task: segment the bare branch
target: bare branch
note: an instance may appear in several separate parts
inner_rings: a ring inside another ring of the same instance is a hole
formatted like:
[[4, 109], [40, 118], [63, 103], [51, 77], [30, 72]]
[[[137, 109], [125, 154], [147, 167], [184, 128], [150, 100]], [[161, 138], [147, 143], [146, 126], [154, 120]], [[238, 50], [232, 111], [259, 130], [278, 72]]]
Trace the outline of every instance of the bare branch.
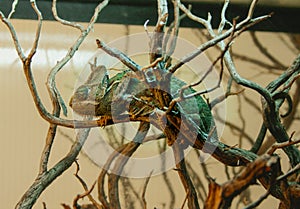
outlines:
[[86, 140], [89, 133], [89, 129], [83, 129], [78, 132], [78, 133], [76, 137], [76, 140], [72, 146], [71, 149], [67, 155], [56, 164], [47, 172], [46, 172], [39, 176], [25, 193], [21, 199], [17, 204], [15, 208], [18, 209], [30, 209], [34, 205], [36, 201], [45, 189], [59, 176], [66, 170], [71, 166], [76, 159], [80, 151]]
[[300, 138], [299, 140], [293, 141], [288, 141], [280, 143], [277, 143], [273, 145], [272, 146], [267, 153], [270, 155], [271, 155], [278, 149], [284, 148], [292, 145], [300, 143]]
[[172, 147], [176, 164], [176, 171], [177, 171], [185, 190], [188, 202], [188, 208], [192, 208], [196, 209], [200, 208], [198, 201], [197, 192], [196, 194], [195, 188], [192, 181], [191, 180], [187, 170], [186, 167], [183, 151], [178, 142], [175, 142]]
[[99, 15], [99, 14], [102, 10], [109, 2], [109, 0], [105, 0], [98, 4], [98, 5], [95, 9], [95, 11], [87, 27], [84, 31], [82, 31], [80, 36], [70, 48], [70, 49], [65, 57], [56, 64], [48, 75], [47, 82], [47, 89], [53, 104], [58, 100], [60, 106], [62, 107], [64, 115], [67, 115], [67, 109], [65, 104], [58, 90], [57, 89], [55, 81], [56, 74], [62, 69], [62, 67], [66, 65], [74, 55], [93, 27]]
[[142, 70], [141, 69], [141, 67], [132, 60], [126, 55], [117, 49], [116, 48], [112, 48], [107, 45], [102, 41], [97, 39], [96, 41], [99, 48], [103, 50], [108, 54], [118, 59], [126, 66], [130, 69], [134, 71], [134, 72]]
[[[177, 40], [179, 29], [180, 21], [181, 19], [179, 11], [179, 5], [180, 0], [173, 0], [174, 14], [173, 31], [173, 32], [170, 45], [168, 52], [166, 52], [166, 56], [165, 59], [173, 54], [175, 50], [176, 46]], [[166, 43], [164, 43], [163, 42], [162, 46], [164, 49], [163, 45]], [[165, 42], [166, 38], [165, 37], [164, 42]]]
[[[187, 16], [191, 19], [204, 25], [213, 39], [203, 44], [199, 47], [193, 52], [189, 54], [184, 57], [177, 63], [168, 70], [173, 73], [183, 65], [193, 59], [199, 55], [204, 51], [209, 48], [215, 45], [219, 45], [223, 50], [225, 46], [225, 44], [221, 41], [223, 40], [230, 36], [233, 30], [234, 30], [238, 31], [242, 29], [246, 26], [255, 24], [265, 19], [270, 17], [270, 15], [267, 15], [252, 19], [253, 11], [255, 6], [257, 2], [256, 0], [253, 0], [251, 5], [249, 9], [247, 18], [245, 19], [241, 22], [237, 24], [235, 28], [232, 27], [228, 30], [222, 34], [218, 35], [216, 35], [212, 28], [210, 21], [211, 21], [211, 18], [210, 13], [207, 21], [194, 15], [185, 7], [181, 4], [179, 4], [180, 9], [187, 14]], [[225, 0], [225, 9], [227, 5]]]
[[253, 162], [248, 165], [240, 174], [233, 179], [221, 185], [218, 184], [212, 180], [209, 186], [209, 194], [204, 207], [205, 209], [216, 208], [223, 208], [221, 207], [228, 208], [231, 204], [232, 199], [239, 194], [247, 188], [252, 184], [254, 184], [256, 179], [259, 178], [265, 174], [265, 172], [271, 170], [278, 162], [279, 158], [274, 156], [265, 155], [258, 158]]
[[18, 4], [18, 0], [14, 0], [12, 4], [12, 8], [7, 18], [9, 20], [10, 20], [12, 16], [15, 12], [16, 8]]
[[[79, 205], [78, 202], [81, 198], [82, 199], [87, 196], [92, 196], [90, 195], [94, 188], [96, 181], [91, 187], [91, 188], [87, 190], [82, 194], [77, 195], [73, 201], [73, 209], [77, 209]], [[97, 209], [102, 209], [102, 206], [98, 205], [94, 205], [92, 206], [96, 206]]]
[[15, 48], [17, 52], [19, 57], [23, 63], [25, 62], [26, 58], [24, 54], [23, 50], [20, 44], [18, 37], [14, 28], [14, 27], [9, 20], [10, 19], [5, 18], [4, 14], [0, 11], [0, 17], [1, 21], [5, 24], [10, 32], [10, 33], [12, 37], [13, 43], [14, 41]]
[[36, 1], [34, 0], [29, 1], [31, 2], [32, 7], [37, 15], [38, 17], [38, 27], [36, 31], [36, 34], [32, 49], [31, 50], [27, 58], [27, 59], [31, 61], [32, 58], [36, 52], [38, 45], [39, 40], [40, 38], [42, 23], [43, 18], [41, 13], [38, 8], [36, 4]]
[[48, 131], [46, 138], [44, 148], [41, 155], [40, 161], [39, 172], [39, 176], [43, 175], [45, 173], [48, 171], [48, 163], [51, 151], [55, 136], [56, 136], [56, 132], [57, 126], [54, 124], [50, 124], [50, 128], [49, 126]]
[[84, 27], [81, 25], [75, 22], [72, 22], [62, 19], [58, 16], [56, 3], [57, 1], [58, 0], [53, 0], [52, 5], [52, 12], [55, 19], [59, 22], [64, 25], [70, 26], [78, 29], [82, 32], [84, 32]]
[[128, 145], [122, 151], [118, 157], [112, 170], [112, 172], [109, 176], [108, 181], [108, 190], [110, 203], [110, 207], [112, 208], [116, 208], [116, 209], [120, 208], [119, 195], [118, 183], [119, 179], [124, 167], [129, 159], [132, 155], [138, 148], [146, 136], [149, 130], [151, 124], [147, 123], [141, 122], [137, 132], [133, 140], [133, 142], [128, 143]]
[[[95, 181], [90, 189], [88, 189], [88, 187], [84, 180], [80, 177], [78, 173], [79, 173], [80, 168], [79, 164], [76, 159], [75, 161], [76, 167], [75, 177], [79, 180], [83, 187], [85, 191], [86, 192], [82, 195], [78, 195], [78, 197], [77, 195], [78, 201], [80, 197], [81, 199], [85, 197], [86, 196], [88, 196], [89, 199], [92, 203], [97, 209], [102, 209], [102, 206], [95, 200], [91, 194], [92, 190], [93, 190], [96, 183], [96, 181]], [[74, 202], [75, 204], [75, 201]], [[77, 204], [77, 201], [76, 202]]]
[[147, 202], [145, 197], [146, 193], [146, 190], [149, 182], [153, 172], [153, 170], [146, 179], [146, 180], [143, 187], [142, 194], [143, 208], [146, 209], [147, 209]]
[[298, 172], [299, 172], [300, 168], [300, 163], [297, 165], [286, 173], [287, 174], [280, 175], [282, 176], [277, 177], [276, 181], [280, 181], [287, 178], [292, 175]]
[[224, 29], [224, 28], [227, 22], [228, 23], [229, 23], [226, 18], [226, 12], [229, 5], [230, 0], [229, 2], [229, 0], [225, 0], [224, 3], [221, 14], [221, 19], [218, 29], [218, 34], [221, 34]]
[[[158, 16], [158, 21], [164, 16], [168, 13], [168, 5], [167, 0], [157, 0], [157, 4]], [[158, 23], [159, 25], [159, 22]]]

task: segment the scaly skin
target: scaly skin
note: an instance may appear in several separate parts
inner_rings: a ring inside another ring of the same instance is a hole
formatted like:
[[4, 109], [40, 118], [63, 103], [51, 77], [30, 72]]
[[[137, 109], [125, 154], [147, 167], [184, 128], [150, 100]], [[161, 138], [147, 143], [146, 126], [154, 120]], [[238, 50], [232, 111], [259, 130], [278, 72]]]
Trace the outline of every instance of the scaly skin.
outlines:
[[[160, 77], [161, 81], [150, 85], [145, 81], [144, 77], [128, 70], [119, 73], [107, 80], [105, 78], [107, 75], [105, 67], [101, 66], [102, 67], [93, 67], [92, 72], [93, 76], [91, 75], [84, 84], [77, 88], [69, 103], [73, 110], [80, 115], [87, 115], [107, 117], [111, 117], [113, 114], [118, 115], [123, 113], [126, 111], [133, 116], [148, 116], [156, 107], [164, 111], [166, 107], [162, 107], [161, 101], [154, 96], [153, 89], [157, 88], [165, 95], [170, 98], [175, 98], [179, 96], [178, 90], [187, 84], [174, 76], [171, 76], [169, 86], [165, 77]], [[200, 128], [203, 132], [208, 133], [214, 124], [212, 115], [209, 106], [200, 95], [179, 102], [175, 107], [173, 113], [176, 115], [184, 114], [192, 119]], [[190, 94], [195, 92], [195, 89], [190, 88], [185, 91], [185, 95]], [[95, 78], [100, 81], [95, 82]]]

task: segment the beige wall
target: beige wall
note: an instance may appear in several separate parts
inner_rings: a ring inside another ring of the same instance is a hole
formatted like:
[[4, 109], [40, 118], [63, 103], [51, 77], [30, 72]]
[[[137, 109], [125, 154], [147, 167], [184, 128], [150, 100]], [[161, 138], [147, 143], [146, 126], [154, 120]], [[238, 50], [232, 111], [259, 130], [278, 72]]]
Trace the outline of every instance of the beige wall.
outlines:
[[[1, 149], [0, 156], [1, 161], [0, 172], [1, 188], [0, 192], [1, 206], [5, 208], [12, 208], [32, 182], [38, 173], [39, 157], [43, 147], [48, 125], [38, 114], [34, 105], [23, 74], [21, 64], [14, 49], [10, 36], [4, 25], [0, 23], [0, 84], [1, 106], [0, 110], [1, 120], [0, 130], [1, 136], [0, 145]], [[46, 76], [53, 65], [66, 54], [69, 46], [78, 38], [78, 31], [52, 22], [44, 22], [39, 49], [33, 61], [33, 69], [39, 92], [46, 106], [50, 112], [49, 101], [45, 87]], [[96, 51], [95, 38], [101, 38], [107, 42], [126, 35], [126, 27], [110, 25], [99, 24], [83, 44], [74, 58], [64, 69], [58, 77], [57, 83], [62, 90], [64, 99], [68, 101], [72, 93], [72, 89], [76, 80], [76, 70], [81, 70]], [[80, 184], [73, 175], [76, 167], [72, 168], [56, 180], [43, 194], [34, 208], [41, 208], [42, 201], [47, 203], [48, 208], [60, 208], [59, 204], [64, 202], [70, 204], [75, 196], [83, 191]], [[283, 63], [288, 64], [295, 58], [295, 50], [290, 50], [282, 40], [286, 40], [291, 46], [288, 38], [283, 34], [260, 33], [259, 37], [263, 39], [269, 50], [276, 53]], [[157, 176], [151, 179], [146, 198], [151, 209], [155, 206], [160, 208], [165, 199], [170, 198], [166, 195], [166, 187], [161, 187], [161, 176]], [[36, 26], [35, 21], [13, 21], [26, 54], [32, 43]], [[78, 159], [81, 166], [81, 175], [90, 186], [96, 178], [100, 170], [81, 154]], [[70, 148], [71, 142], [60, 134], [57, 135], [50, 161], [52, 165], [60, 159]], [[242, 74], [264, 85], [271, 76], [267, 74], [258, 76], [257, 66], [250, 65], [241, 62], [236, 63]], [[257, 53], [249, 39], [249, 35], [245, 34], [235, 42], [235, 48], [239, 53], [246, 54], [250, 52], [255, 57]], [[237, 98], [230, 98], [227, 102], [227, 120], [240, 123], [241, 119], [236, 112]], [[169, 171], [168, 174], [174, 183], [174, 187], [177, 193], [176, 208], [180, 207], [184, 199], [184, 192], [174, 171]], [[250, 110], [252, 120], [246, 128], [251, 136], [255, 137], [261, 120], [260, 116], [256, 111]], [[217, 182], [223, 183], [225, 175], [219, 172], [221, 168], [217, 169], [217, 162], [211, 159], [207, 163], [213, 177], [217, 177]], [[186, 28], [179, 35], [197, 45], [201, 44], [201, 39], [197, 38], [198, 32]], [[222, 136], [225, 142], [231, 145], [239, 143], [237, 138], [227, 129]], [[268, 208], [274, 208], [276, 201], [271, 196], [261, 208], [265, 208], [266, 204], [269, 204]], [[143, 32], [143, 27], [129, 27], [129, 33]], [[144, 179], [134, 181], [140, 192]], [[65, 133], [73, 136], [74, 130], [60, 129]], [[253, 199], [263, 193], [261, 189], [253, 195]], [[260, 98], [252, 92], [246, 91], [258, 100]], [[201, 176], [201, 168], [197, 168]], [[250, 116], [245, 115], [245, 119]], [[246, 147], [247, 143], [242, 144]]]

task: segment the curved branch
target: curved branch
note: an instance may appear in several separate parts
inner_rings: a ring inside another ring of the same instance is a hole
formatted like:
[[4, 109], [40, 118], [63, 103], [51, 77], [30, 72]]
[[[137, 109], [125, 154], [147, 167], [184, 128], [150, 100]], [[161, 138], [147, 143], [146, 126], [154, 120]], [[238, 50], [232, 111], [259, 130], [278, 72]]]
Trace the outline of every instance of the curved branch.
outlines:
[[177, 171], [185, 190], [186, 194], [186, 198], [188, 202], [188, 208], [193, 209], [200, 209], [200, 206], [199, 206], [197, 194], [193, 183], [188, 173], [185, 162], [183, 149], [177, 141], [173, 144], [173, 146], [172, 147], [176, 164], [176, 171]]
[[78, 29], [82, 32], [84, 31], [84, 27], [81, 25], [77, 23], [68, 21], [63, 19], [58, 16], [56, 3], [57, 1], [58, 0], [53, 0], [52, 5], [52, 12], [55, 19], [62, 24], [65, 25], [77, 28]]
[[83, 129], [78, 132], [78, 133], [76, 137], [76, 141], [72, 146], [68, 154], [48, 171], [39, 176], [25, 193], [21, 199], [17, 204], [15, 208], [18, 209], [31, 209], [32, 207], [35, 203], [38, 198], [47, 187], [59, 176], [66, 170], [71, 166], [76, 159], [78, 155], [88, 136], [90, 129]]
[[108, 180], [108, 188], [110, 204], [110, 208], [119, 209], [121, 208], [119, 200], [119, 193], [118, 182], [119, 180], [124, 167], [132, 155], [137, 149], [140, 145], [143, 140], [146, 136], [148, 132], [150, 127], [150, 123], [141, 122], [137, 132], [133, 140], [133, 142], [128, 143], [126, 147], [122, 151], [119, 155], [111, 172], [113, 172], [109, 175]]

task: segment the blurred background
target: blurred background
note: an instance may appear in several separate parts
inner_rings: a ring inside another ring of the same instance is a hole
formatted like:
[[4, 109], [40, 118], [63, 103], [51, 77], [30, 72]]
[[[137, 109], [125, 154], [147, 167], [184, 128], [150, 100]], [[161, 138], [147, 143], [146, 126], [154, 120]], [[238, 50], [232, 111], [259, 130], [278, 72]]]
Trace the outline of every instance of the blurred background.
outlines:
[[[1, 149], [0, 180], [2, 188], [0, 192], [0, 198], [3, 208], [13, 208], [37, 176], [40, 156], [49, 124], [40, 117], [35, 107], [22, 70], [22, 64], [18, 57], [11, 37], [6, 27], [1, 22], [0, 27], [0, 84], [1, 106], [0, 110], [1, 120], [0, 131], [1, 135], [0, 144]], [[299, 28], [292, 24], [299, 25], [297, 19], [285, 19], [286, 25], [281, 28], [281, 23], [270, 18], [267, 22], [268, 26], [254, 32], [245, 32], [235, 42], [233, 48], [237, 68], [241, 75], [264, 86], [274, 79], [288, 67], [299, 52], [300, 44]], [[112, 1], [114, 8], [107, 6], [108, 12], [103, 11], [103, 19], [108, 21], [96, 24], [93, 31], [83, 43], [74, 57], [57, 76], [57, 84], [65, 101], [69, 101], [80, 73], [85, 68], [92, 57], [98, 51], [95, 41], [98, 37], [107, 43], [130, 34], [143, 33], [145, 29], [142, 25], [146, 19], [152, 19], [149, 30], [153, 29], [151, 25], [156, 23], [156, 16], [145, 17], [133, 16], [133, 8], [128, 8], [136, 3], [127, 4], [121, 1]], [[223, 142], [229, 145], [237, 145], [243, 148], [249, 149], [257, 135], [262, 121], [260, 110], [260, 96], [249, 90], [245, 90], [239, 97], [233, 96], [228, 98], [225, 103], [227, 115], [218, 117], [217, 107], [214, 114], [217, 120], [226, 125], [224, 131], [219, 134]], [[39, 93], [46, 107], [51, 111], [51, 106], [45, 84], [49, 72], [56, 62], [63, 58], [79, 35], [78, 31], [51, 20], [50, 16], [43, 24], [42, 33], [37, 53], [34, 57], [32, 66]], [[146, 198], [149, 208], [180, 208], [185, 198], [184, 189], [180, 182], [175, 170], [169, 170], [168, 172], [152, 177], [148, 186]], [[227, 168], [210, 157], [203, 165], [199, 161], [199, 153], [192, 151], [187, 156], [190, 170], [198, 192], [200, 205], [207, 194], [208, 184], [205, 174], [215, 178], [218, 183], [222, 183], [237, 173], [240, 168]], [[34, 208], [42, 208], [42, 202], [46, 202], [48, 208], [59, 208], [61, 203], [71, 204], [75, 196], [84, 191], [78, 180], [73, 175], [77, 167], [73, 166], [49, 186], [39, 199]], [[27, 10], [23, 10], [20, 5], [12, 22], [15, 28], [24, 51], [28, 53], [33, 43], [37, 22], [26, 14]], [[141, 208], [139, 197], [146, 179], [128, 179], [124, 178], [120, 195], [125, 208]], [[50, 159], [50, 166], [56, 163], [69, 151], [75, 131], [64, 128], [59, 128]], [[88, 185], [92, 185], [99, 175], [100, 168], [92, 162], [83, 152], [78, 159], [81, 169], [79, 174], [85, 180]], [[206, 34], [204, 30], [187, 22], [185, 26], [180, 31], [179, 36], [197, 46], [206, 41]], [[261, 6], [258, 12], [275, 9], [279, 11], [299, 11], [299, 1], [277, 1], [261, 1]], [[243, 204], [256, 199], [265, 192], [261, 187], [252, 186], [250, 190], [235, 200], [232, 208], [242, 208]], [[255, 37], [279, 63], [273, 62], [260, 51], [255, 44]], [[119, 18], [115, 23], [109, 22], [122, 12], [118, 13], [117, 7], [127, 6], [127, 18]], [[276, 208], [278, 203], [276, 199], [270, 197], [258, 208]], [[299, 125], [299, 105], [294, 121], [289, 127], [289, 133], [296, 130]], [[219, 55], [218, 50], [211, 49], [204, 54], [211, 62]], [[146, 7], [141, 3], [140, 7], [155, 13], [155, 2]], [[5, 4], [11, 4], [11, 1], [0, 2], [0, 11], [9, 11]], [[74, 10], [66, 8], [61, 8], [62, 15], [74, 14]], [[82, 13], [85, 13], [84, 3], [80, 1], [74, 1], [74, 5], [81, 5]], [[187, 1], [194, 3], [212, 5], [212, 1]], [[210, 7], [196, 7], [195, 10], [208, 12]], [[237, 4], [233, 6], [244, 8], [243, 1], [232, 1], [243, 5]], [[285, 163], [286, 158], [284, 153], [279, 152], [282, 159]], [[94, 5], [92, 1], [88, 1], [86, 7]], [[90, 17], [93, 12], [86, 12], [85, 17]], [[142, 23], [130, 21], [133, 17]], [[70, 108], [68, 117], [72, 119], [72, 112]], [[284, 169], [288, 169], [288, 165], [283, 163]], [[62, 1], [62, 5], [67, 5], [67, 1]], [[81, 24], [86, 25], [83, 18]], [[81, 19], [80, 15], [74, 19]], [[97, 197], [96, 190], [93, 196]], [[125, 21], [122, 25], [119, 21]], [[296, 131], [296, 137], [300, 135]], [[24, 0], [20, 4], [25, 4]]]

